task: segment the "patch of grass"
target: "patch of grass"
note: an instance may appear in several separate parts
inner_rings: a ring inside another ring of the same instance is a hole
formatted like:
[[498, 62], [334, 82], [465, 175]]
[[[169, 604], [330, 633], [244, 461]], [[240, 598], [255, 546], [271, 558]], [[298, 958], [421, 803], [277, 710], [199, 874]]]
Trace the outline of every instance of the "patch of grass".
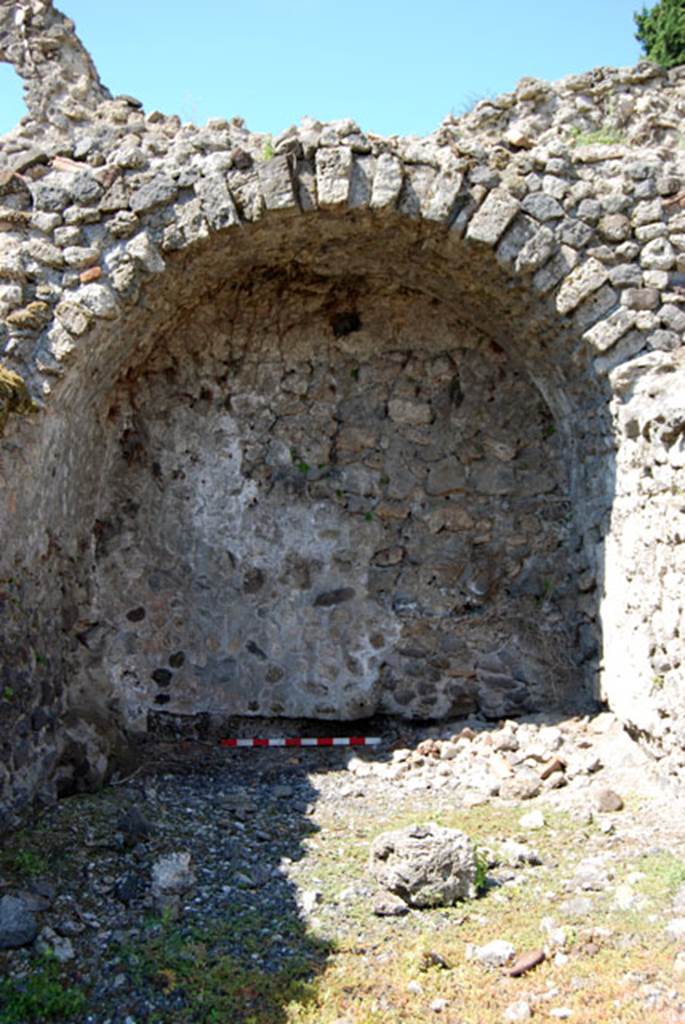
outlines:
[[[432, 1000], [446, 999], [444, 1019], [466, 1024], [501, 1024], [505, 1008], [516, 1000], [529, 1000], [535, 1006], [541, 993], [555, 988], [554, 1001], [543, 1006], [569, 1006], [576, 1021], [610, 1020], [616, 1024], [641, 1024], [644, 1016], [644, 985], [669, 978], [674, 950], [664, 938], [661, 920], [634, 920], [630, 912], [609, 910], [611, 893], [594, 894], [595, 912], [578, 918], [560, 908], [576, 863], [601, 838], [597, 828], [580, 824], [567, 814], [545, 809], [546, 826], [528, 835], [519, 826], [523, 808], [488, 803], [466, 810], [428, 810], [423, 814], [408, 806], [368, 822], [360, 820], [352, 806], [348, 815], [320, 815], [321, 832], [307, 841], [304, 857], [290, 870], [301, 886], [311, 886], [313, 878], [323, 894], [318, 927], [327, 932], [326, 907], [335, 918], [337, 942], [306, 1004], [288, 1003], [283, 1019], [289, 1024], [333, 1024], [341, 1019], [370, 1024], [404, 1024], [433, 1019]], [[450, 907], [411, 912], [399, 920], [375, 917], [372, 912], [373, 897], [365, 867], [370, 845], [380, 832], [430, 820], [466, 832], [480, 849], [479, 898]], [[468, 948], [499, 938], [511, 941], [518, 953], [539, 949], [546, 942], [539, 923], [549, 916], [568, 934], [564, 957], [557, 963], [552, 956], [523, 978], [509, 978], [504, 970], [488, 968], [468, 956]], [[502, 873], [492, 872], [485, 887], [487, 850], [512, 837], [528, 843], [540, 852], [544, 865], [517, 870], [512, 880], [502, 882]], [[630, 858], [622, 866], [627, 872], [641, 869], [671, 891], [682, 875], [680, 861]], [[596, 926], [604, 925], [604, 935], [595, 937]]]
[[81, 847], [78, 851], [74, 849], [73, 836], [65, 822], [60, 819], [56, 822], [42, 819], [0, 840], [0, 875], [6, 875], [7, 879], [16, 884], [24, 880], [38, 876], [49, 876], [54, 880], [70, 875], [77, 867], [86, 852], [85, 847]]
[[73, 1022], [88, 1009], [88, 1001], [83, 990], [66, 983], [60, 966], [54, 959], [46, 958], [23, 979], [0, 979], [0, 1023], [5, 1024], [42, 1024], [48, 1022]]
[[644, 876], [638, 883], [638, 888], [646, 895], [657, 901], [669, 900], [673, 897], [680, 886], [685, 884], [685, 863], [671, 853], [665, 851], [660, 853], [648, 854], [639, 858], [635, 866]]
[[571, 144], [575, 146], [592, 145], [615, 145], [624, 143], [626, 141], [623, 133], [617, 128], [608, 125], [604, 125], [599, 128], [591, 131], [584, 131], [575, 125], [569, 129], [569, 133]]
[[[237, 917], [232, 914], [213, 929], [190, 929], [166, 923], [158, 924], [148, 931], [148, 937], [139, 945], [120, 948], [119, 954], [138, 987], [151, 986], [167, 995], [175, 993], [181, 998], [184, 1008], [180, 1010], [175, 1000], [173, 1009], [158, 1012], [158, 1024], [168, 1024], [185, 1019], [202, 1024], [222, 1024], [229, 1020], [266, 1024], [279, 1024], [284, 1020], [283, 1008], [291, 1004], [304, 1008], [315, 995], [314, 979], [326, 950], [322, 944], [311, 939], [309, 952], [288, 959], [280, 970], [268, 972], [250, 964], [250, 955], [264, 949], [264, 932], [274, 930], [275, 921], [254, 912]], [[276, 923], [281, 935], [288, 931], [287, 923], [280, 920]], [[233, 949], [239, 946], [240, 954], [224, 952], [229, 940]], [[301, 923], [293, 921], [293, 927], [301, 928]]]
[[[506, 1006], [518, 1000], [530, 1001], [536, 1021], [549, 1018], [549, 1009], [568, 1005], [574, 1021], [619, 1024], [673, 1024], [676, 1018], [674, 998], [662, 1008], [645, 1004], [647, 987], [675, 991], [681, 983], [673, 971], [677, 947], [664, 933], [673, 894], [685, 881], [685, 862], [667, 850], [642, 856], [630, 845], [612, 845], [597, 826], [581, 824], [571, 816], [544, 806], [545, 826], [531, 833], [519, 825], [528, 805], [510, 806], [491, 801], [472, 808], [454, 807], [449, 792], [403, 793], [396, 800], [375, 807], [371, 816], [366, 800], [321, 801], [298, 835], [298, 856], [291, 860], [289, 844], [271, 846], [274, 864], [284, 855], [280, 883], [322, 891], [307, 926], [290, 903], [255, 906], [253, 893], [236, 887], [223, 911], [201, 926], [183, 916], [177, 923], [166, 917], [146, 918], [138, 935], [106, 953], [113, 969], [126, 975], [137, 996], [154, 1004], [149, 1024], [283, 1024], [412, 1024], [432, 1020], [463, 1024], [501, 1024]], [[370, 845], [380, 832], [431, 821], [466, 832], [479, 850], [479, 898], [445, 908], [411, 911], [401, 919], [374, 916], [374, 887], [366, 868]], [[71, 854], [67, 869], [81, 886], [83, 863], [97, 856], [92, 841], [106, 840], [121, 809], [122, 792], [115, 789], [64, 801], [61, 813], [7, 841], [0, 855], [0, 873], [16, 881], [19, 871], [36, 866], [28, 851], [44, 856], [52, 872], [62, 873], [64, 852]], [[0, 982], [0, 1024], [80, 1024], [93, 1006], [85, 1005], [70, 968], [36, 960], [30, 980]], [[568, 935], [562, 958], [550, 958], [520, 979], [509, 978], [505, 969], [487, 968], [470, 956], [470, 947], [506, 938], [519, 953], [541, 948], [546, 940], [539, 924], [547, 916]], [[564, 906], [576, 894], [572, 875], [581, 858], [610, 851], [614, 875], [604, 890], [588, 893], [591, 911]], [[490, 870], [485, 886], [486, 856], [508, 838], [527, 843], [541, 853], [542, 866]], [[629, 911], [616, 906], [615, 889], [626, 879], [643, 898]], [[273, 806], [268, 801], [255, 817], [255, 825], [266, 830]], [[446, 1000], [444, 1012], [437, 1015], [431, 1005], [436, 998]], [[624, 815], [639, 813], [633, 798], [627, 800]], [[90, 844], [82, 851], [85, 821]]]
[[22, 847], [6, 849], [0, 853], [0, 863], [4, 870], [11, 872], [22, 878], [29, 878], [48, 873], [49, 869], [48, 859], [42, 854], [33, 849]]

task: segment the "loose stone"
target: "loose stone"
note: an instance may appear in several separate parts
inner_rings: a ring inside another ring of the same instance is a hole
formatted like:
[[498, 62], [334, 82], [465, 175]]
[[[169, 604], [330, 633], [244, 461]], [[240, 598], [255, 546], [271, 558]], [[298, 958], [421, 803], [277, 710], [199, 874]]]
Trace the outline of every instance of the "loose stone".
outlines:
[[602, 788], [593, 792], [593, 803], [596, 810], [601, 813], [610, 813], [622, 810], [624, 805], [622, 798], [613, 790], [608, 788]]
[[7, 895], [0, 898], [0, 949], [12, 949], [27, 945], [34, 941], [39, 930], [35, 916], [23, 899]]

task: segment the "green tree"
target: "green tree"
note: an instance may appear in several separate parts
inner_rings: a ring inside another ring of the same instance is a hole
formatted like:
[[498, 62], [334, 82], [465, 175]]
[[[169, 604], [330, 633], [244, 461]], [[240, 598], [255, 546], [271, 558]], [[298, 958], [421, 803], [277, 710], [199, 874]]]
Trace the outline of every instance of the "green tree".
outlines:
[[685, 0], [660, 0], [650, 10], [643, 6], [642, 13], [635, 13], [634, 17], [637, 27], [636, 38], [643, 47], [647, 59], [665, 68], [671, 68], [685, 62]]

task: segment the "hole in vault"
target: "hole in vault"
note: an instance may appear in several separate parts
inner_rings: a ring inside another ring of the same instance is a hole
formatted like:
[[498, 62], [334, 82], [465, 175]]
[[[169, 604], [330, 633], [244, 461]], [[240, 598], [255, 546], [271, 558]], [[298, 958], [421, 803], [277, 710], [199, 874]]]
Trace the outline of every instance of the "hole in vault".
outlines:
[[348, 311], [335, 314], [331, 319], [331, 326], [335, 337], [338, 338], [360, 331], [362, 325], [360, 317], [358, 313], [354, 311]]

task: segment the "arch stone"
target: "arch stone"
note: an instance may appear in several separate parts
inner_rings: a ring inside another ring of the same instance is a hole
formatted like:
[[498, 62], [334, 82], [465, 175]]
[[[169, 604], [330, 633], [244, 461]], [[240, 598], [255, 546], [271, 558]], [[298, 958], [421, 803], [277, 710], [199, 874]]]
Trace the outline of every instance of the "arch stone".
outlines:
[[576, 76], [552, 86], [531, 79], [422, 139], [381, 139], [346, 120], [325, 125], [307, 119], [272, 142], [235, 119], [194, 127], [106, 91], [69, 21], [47, 3], [0, 3], [0, 54], [25, 77], [30, 117], [0, 142], [0, 497], [3, 527], [0, 580], [2, 795], [8, 819], [34, 797], [98, 782], [129, 739], [171, 715], [280, 715], [352, 719], [380, 711], [427, 719], [478, 712], [490, 717], [585, 708], [603, 699], [676, 771], [681, 763], [682, 629], [682, 365], [685, 227], [677, 118], [680, 75], [648, 66]]

